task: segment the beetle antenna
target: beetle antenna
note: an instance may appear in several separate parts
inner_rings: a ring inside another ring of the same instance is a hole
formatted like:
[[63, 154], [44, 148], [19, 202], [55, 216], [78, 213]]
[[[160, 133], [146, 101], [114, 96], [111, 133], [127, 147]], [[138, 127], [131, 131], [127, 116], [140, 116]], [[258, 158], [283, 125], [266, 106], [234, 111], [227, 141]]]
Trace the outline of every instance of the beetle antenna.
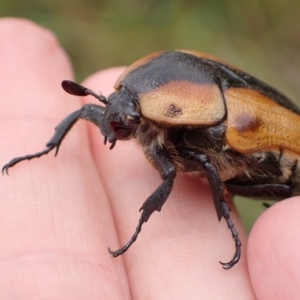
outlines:
[[94, 97], [104, 104], [107, 105], [108, 101], [107, 100], [103, 95], [99, 95], [94, 92], [91, 90], [79, 84], [69, 80], [63, 80], [61, 84], [64, 90], [68, 93], [72, 95], [79, 96], [85, 96], [90, 95]]

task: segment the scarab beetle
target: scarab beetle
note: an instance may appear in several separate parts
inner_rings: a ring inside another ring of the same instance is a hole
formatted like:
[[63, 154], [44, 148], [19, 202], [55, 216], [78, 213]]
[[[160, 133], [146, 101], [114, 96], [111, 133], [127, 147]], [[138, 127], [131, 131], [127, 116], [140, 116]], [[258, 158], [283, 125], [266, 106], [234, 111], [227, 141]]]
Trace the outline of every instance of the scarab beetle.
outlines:
[[104, 139], [104, 143], [109, 142], [112, 150], [118, 140], [135, 139], [141, 145], [148, 160], [161, 175], [162, 183], [144, 203], [141, 208], [142, 213], [136, 230], [129, 242], [117, 251], [108, 250], [114, 257], [123, 254], [135, 241], [143, 225], [155, 210], [160, 211], [172, 190], [174, 179], [177, 173], [186, 173], [206, 179], [210, 185], [218, 219], [224, 218], [234, 239], [236, 249], [232, 260], [226, 263], [221, 263], [224, 269], [229, 269], [239, 261], [241, 253], [241, 242], [230, 218], [229, 208], [225, 200], [225, 193], [229, 192], [234, 194], [253, 197], [280, 199], [300, 194], [300, 171], [298, 163], [300, 156], [300, 138], [295, 133], [300, 127], [300, 110], [285, 96], [261, 81], [211, 56], [195, 51], [180, 51], [157, 52], [137, 61], [126, 69], [115, 84], [115, 91], [107, 98], [71, 81], [63, 81], [62, 86], [66, 92], [79, 96], [91, 95], [98, 99], [104, 106], [88, 104], [66, 117], [55, 129], [55, 133], [46, 145], [46, 149], [36, 154], [15, 158], [3, 167], [2, 171], [7, 173], [9, 168], [20, 162], [44, 155], [55, 149], [57, 154], [60, 145], [65, 136], [77, 120], [82, 119], [90, 121], [99, 127]]

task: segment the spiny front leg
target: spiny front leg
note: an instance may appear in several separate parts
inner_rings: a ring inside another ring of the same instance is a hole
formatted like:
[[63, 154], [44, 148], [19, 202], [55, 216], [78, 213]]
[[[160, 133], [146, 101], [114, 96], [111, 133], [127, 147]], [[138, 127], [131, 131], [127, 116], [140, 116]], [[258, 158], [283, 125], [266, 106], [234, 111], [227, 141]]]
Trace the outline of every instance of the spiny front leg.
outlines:
[[53, 136], [46, 145], [47, 148], [40, 152], [34, 154], [18, 157], [13, 159], [2, 167], [2, 173], [6, 172], [8, 175], [8, 169], [12, 167], [18, 163], [25, 160], [30, 160], [47, 154], [54, 149], [56, 149], [55, 156], [57, 155], [61, 142], [72, 127], [79, 119], [84, 119], [92, 122], [100, 128], [100, 123], [104, 113], [104, 108], [100, 106], [91, 104], [86, 104], [81, 109], [74, 112], [69, 115], [55, 128], [55, 132]]
[[116, 257], [122, 254], [136, 241], [137, 237], [141, 230], [143, 223], [147, 222], [150, 217], [154, 211], [160, 211], [163, 205], [166, 201], [172, 189], [175, 176], [176, 176], [176, 171], [175, 166], [168, 153], [166, 149], [162, 148], [163, 149], [155, 149], [148, 153], [147, 152], [147, 157], [152, 161], [153, 165], [157, 168], [160, 173], [161, 177], [164, 181], [162, 183], [152, 195], [145, 201], [140, 209], [142, 213], [135, 232], [129, 241], [129, 242], [119, 249], [115, 251], [108, 249], [111, 254]]

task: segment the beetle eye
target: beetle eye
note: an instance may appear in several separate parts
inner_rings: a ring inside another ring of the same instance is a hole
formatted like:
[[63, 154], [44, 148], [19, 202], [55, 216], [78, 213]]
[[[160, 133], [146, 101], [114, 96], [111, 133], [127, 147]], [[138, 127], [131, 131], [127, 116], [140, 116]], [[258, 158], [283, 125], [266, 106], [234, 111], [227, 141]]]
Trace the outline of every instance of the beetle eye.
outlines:
[[125, 139], [126, 138], [130, 136], [132, 132], [132, 128], [131, 126], [127, 126], [118, 122], [111, 122], [110, 125], [115, 134], [116, 138], [119, 140]]

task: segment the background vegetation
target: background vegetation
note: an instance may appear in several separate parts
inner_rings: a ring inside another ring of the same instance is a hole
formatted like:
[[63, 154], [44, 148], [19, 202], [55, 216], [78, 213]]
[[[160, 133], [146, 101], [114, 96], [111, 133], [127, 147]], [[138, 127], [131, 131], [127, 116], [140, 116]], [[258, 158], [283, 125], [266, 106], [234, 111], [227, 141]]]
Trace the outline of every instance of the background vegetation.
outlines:
[[[300, 0], [253, 0], [249, 1], [225, 0], [121, 0], [50, 0], [1, 0], [0, 7], [0, 16], [12, 16], [28, 18], [52, 30], [58, 37], [72, 59], [77, 77], [79, 81], [90, 74], [100, 69], [118, 65], [127, 65], [139, 58], [155, 51], [167, 49], [192, 49], [208, 52], [250, 73], [274, 86], [289, 96], [295, 101], [299, 101], [300, 83], [300, 28], [299, 24], [300, 14]], [[248, 228], [260, 212], [264, 209], [260, 203], [246, 200], [237, 200], [238, 205], [241, 209], [241, 214]]]

